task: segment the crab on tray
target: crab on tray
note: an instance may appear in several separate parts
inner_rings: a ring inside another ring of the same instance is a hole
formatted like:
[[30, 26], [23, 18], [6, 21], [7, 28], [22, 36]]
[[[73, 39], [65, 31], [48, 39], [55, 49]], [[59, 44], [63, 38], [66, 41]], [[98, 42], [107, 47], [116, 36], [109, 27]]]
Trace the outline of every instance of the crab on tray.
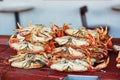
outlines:
[[18, 54], [17, 55], [12, 57], [8, 60], [11, 64], [11, 66], [15, 67], [28, 69], [33, 68], [39, 68], [45, 65], [49, 66], [52, 69], [60, 71], [73, 72], [73, 71], [77, 72], [88, 71], [94, 71], [99, 70], [103, 68], [107, 67], [107, 66], [109, 62], [108, 50], [111, 50], [112, 48], [112, 44], [111, 40], [112, 38], [107, 32], [107, 26], [104, 30], [102, 27], [96, 28], [92, 30], [90, 29], [86, 29], [85, 27], [75, 28], [69, 28], [71, 27], [67, 24], [64, 24], [63, 27], [59, 27], [59, 26], [53, 23], [52, 23], [50, 28], [43, 26], [42, 24], [32, 25], [29, 24], [27, 28], [25, 28], [18, 24], [19, 25], [19, 29], [13, 30], [17, 33], [16, 35], [12, 35], [10, 39], [10, 47], [16, 50]]
[[[16, 34], [11, 36], [9, 42], [10, 47], [17, 51], [17, 55], [9, 57], [11, 58], [7, 60], [9, 61], [8, 62], [12, 65], [11, 66], [15, 67], [28, 69], [35, 68], [39, 68], [46, 64], [47, 64], [48, 60], [47, 58], [48, 58], [47, 52], [49, 52], [50, 50], [49, 48], [49, 51], [47, 50], [48, 48], [46, 47], [53, 48], [49, 46], [52, 46], [52, 42], [50, 41], [53, 37], [53, 32], [48, 28], [41, 24], [32, 25], [28, 25], [28, 27], [24, 27], [18, 24], [19, 28], [20, 29], [15, 29]], [[51, 44], [48, 44], [49, 43]]]

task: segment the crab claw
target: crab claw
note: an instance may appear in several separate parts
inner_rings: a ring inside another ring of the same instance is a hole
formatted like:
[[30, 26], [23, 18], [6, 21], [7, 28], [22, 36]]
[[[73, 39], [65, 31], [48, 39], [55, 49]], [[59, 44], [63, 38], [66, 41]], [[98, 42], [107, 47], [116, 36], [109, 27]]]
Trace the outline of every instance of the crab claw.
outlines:
[[14, 38], [15, 36], [16, 35], [12, 35], [9, 40], [10, 45], [15, 42], [19, 42], [19, 39], [18, 38]]
[[16, 29], [12, 31], [19, 32], [25, 28], [18, 23], [17, 24], [19, 28], [20, 29]]
[[70, 28], [69, 24], [64, 24], [63, 26], [63, 30], [69, 29]]
[[108, 32], [108, 27], [106, 26], [104, 31], [103, 32], [104, 37]]
[[108, 56], [107, 61], [106, 59], [103, 63], [99, 64], [93, 68], [93, 72], [95, 70], [99, 70], [103, 68], [107, 67], [107, 66], [109, 62], [109, 58]]

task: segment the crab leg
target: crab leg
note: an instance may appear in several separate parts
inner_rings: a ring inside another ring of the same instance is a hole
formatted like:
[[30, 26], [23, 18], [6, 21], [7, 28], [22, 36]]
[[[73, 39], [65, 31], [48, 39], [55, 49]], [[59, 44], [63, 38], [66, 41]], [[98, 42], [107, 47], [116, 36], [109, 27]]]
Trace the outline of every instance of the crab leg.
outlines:
[[107, 67], [107, 66], [109, 62], [109, 58], [108, 56], [107, 60], [106, 60], [102, 63], [98, 65], [93, 68], [93, 71], [96, 70], [94, 71], [99, 70], [103, 68]]

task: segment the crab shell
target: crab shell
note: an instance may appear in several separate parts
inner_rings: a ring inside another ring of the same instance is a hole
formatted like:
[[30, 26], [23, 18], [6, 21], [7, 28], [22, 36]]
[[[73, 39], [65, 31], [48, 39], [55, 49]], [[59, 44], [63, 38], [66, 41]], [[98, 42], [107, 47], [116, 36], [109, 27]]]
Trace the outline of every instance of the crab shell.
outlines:
[[31, 63], [24, 61], [15, 61], [11, 63], [11, 66], [14, 67], [27, 69], [35, 68], [39, 68], [43, 67], [44, 64], [40, 64], [36, 62], [31, 62]]
[[27, 44], [22, 42], [18, 42], [16, 43], [10, 43], [10, 47], [14, 49], [14, 50], [26, 52], [32, 53], [36, 53], [45, 51], [43, 44], [42, 46], [40, 45], [33, 45], [35, 44], [27, 43]]
[[26, 27], [20, 26], [18, 23], [19, 29], [15, 29], [14, 31], [21, 35], [22, 36], [23, 36], [27, 35], [31, 33], [35, 34], [39, 34], [38, 35], [45, 32], [48, 33], [52, 34], [50, 33], [52, 33], [51, 29], [48, 28], [41, 24], [29, 25], [27, 26], [29, 27]]
[[60, 45], [64, 45], [80, 48], [78, 47], [85, 46], [89, 46], [90, 45], [89, 41], [90, 43], [89, 39], [81, 38], [76, 38], [69, 36], [65, 36], [61, 37], [55, 38], [55, 41]]
[[85, 57], [84, 51], [83, 51], [80, 49], [75, 49], [71, 47], [60, 47], [53, 49], [52, 54], [54, 55], [55, 53], [56, 57], [58, 54], [58, 57], [64, 57], [74, 59], [80, 58], [81, 59]]
[[46, 57], [45, 59], [45, 56], [41, 54], [35, 54], [25, 53], [23, 54], [18, 54], [14, 56], [13, 56], [8, 60], [12, 67], [23, 68], [28, 69], [35, 68], [39, 68], [45, 65], [45, 63], [49, 62], [48, 61]]
[[28, 53], [23, 53], [25, 54], [18, 54], [14, 56], [10, 56], [12, 57], [9, 59], [8, 58], [8, 62], [11, 62], [20, 60], [24, 60], [24, 59], [27, 54]]
[[[20, 41], [27, 40], [25, 41], [34, 42], [39, 42], [43, 43], [48, 41], [52, 39], [52, 35], [49, 34], [51, 33], [44, 32], [40, 32], [36, 34], [34, 34], [31, 32], [32, 33], [22, 36], [19, 34], [18, 33], [16, 38]], [[35, 30], [35, 32], [36, 32], [36, 31]], [[48, 32], [49, 32], [49, 31], [48, 30]], [[39, 35], [39, 36], [38, 37], [38, 35]]]
[[33, 36], [32, 35], [33, 40], [41, 42], [43, 41], [44, 42], [49, 40], [53, 38], [53, 36], [52, 38], [53, 33], [50, 28], [48, 28], [40, 24], [35, 24], [37, 25], [33, 25], [33, 29], [31, 33]]
[[78, 72], [87, 71], [89, 66], [90, 65], [86, 62], [82, 60], [77, 59], [75, 60], [69, 60], [65, 58], [63, 58], [57, 62], [53, 63], [50, 67], [52, 69], [59, 71], [73, 72]]
[[77, 37], [81, 37], [85, 36], [86, 32], [87, 34], [87, 29], [85, 27], [82, 27], [78, 28], [70, 28], [65, 30], [65, 33], [72, 36]]
[[[20, 37], [17, 38], [16, 36], [14, 39], [14, 35], [12, 36], [11, 37], [9, 41], [9, 43], [10, 47], [14, 49], [14, 50], [21, 51], [25, 52], [36, 53], [40, 52], [45, 51], [44, 46], [44, 44], [38, 43], [39, 42], [35, 43], [31, 43], [27, 41], [24, 40], [24, 37], [23, 37], [19, 35], [18, 36]], [[21, 37], [22, 37], [22, 38], [21, 39]]]
[[97, 37], [99, 35], [96, 29], [90, 30], [92, 29], [87, 29], [84, 27], [80, 27], [79, 29], [75, 28], [70, 28], [65, 30], [65, 33], [72, 36], [77, 37], [87, 37], [88, 34], [90, 34], [94, 37]]
[[34, 25], [30, 25], [27, 27], [23, 28], [23, 27], [19, 29], [14, 30], [19, 33], [17, 33], [17, 37], [20, 41], [23, 40], [21, 41], [26, 40], [32, 42], [45, 42], [51, 39], [52, 39], [53, 31], [52, 33], [51, 29], [46, 27], [41, 24], [38, 24]]
[[[32, 41], [35, 42], [39, 42], [44, 43], [52, 39], [52, 36], [47, 37], [45, 36], [39, 37], [33, 34], [32, 37]], [[46, 32], [46, 34], [47, 34], [47, 33]]]
[[95, 66], [93, 66], [95, 63], [94, 59], [93, 62], [91, 59], [91, 63], [92, 61], [93, 63], [91, 66], [86, 60], [82, 59], [84, 60], [80, 59], [76, 59], [72, 60], [64, 58], [61, 59], [56, 62], [55, 62], [49, 66], [51, 67], [49, 68], [59, 71], [72, 72], [77, 72], [90, 71], [96, 71], [104, 68], [107, 67], [107, 66], [109, 62], [109, 56], [105, 61]]

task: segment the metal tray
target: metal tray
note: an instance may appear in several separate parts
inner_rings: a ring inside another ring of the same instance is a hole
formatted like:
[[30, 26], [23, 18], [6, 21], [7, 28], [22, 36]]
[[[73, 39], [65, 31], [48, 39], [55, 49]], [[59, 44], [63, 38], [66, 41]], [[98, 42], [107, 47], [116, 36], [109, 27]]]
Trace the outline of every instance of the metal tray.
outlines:
[[90, 76], [78, 75], [67, 75], [66, 77], [61, 80], [100, 80], [100, 77], [98, 76]]

